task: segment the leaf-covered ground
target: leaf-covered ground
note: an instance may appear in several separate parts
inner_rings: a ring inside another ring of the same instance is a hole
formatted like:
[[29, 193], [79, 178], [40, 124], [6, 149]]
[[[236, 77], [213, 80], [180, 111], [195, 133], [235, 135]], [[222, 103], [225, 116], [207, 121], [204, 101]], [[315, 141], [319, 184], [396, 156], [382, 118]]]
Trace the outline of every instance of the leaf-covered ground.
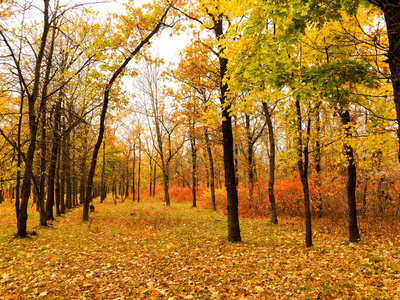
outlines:
[[168, 208], [157, 202], [133, 203], [127, 200], [124, 204], [98, 203], [89, 223], [80, 223], [82, 208], [76, 208], [56, 220], [47, 228], [37, 228], [37, 213], [30, 212], [29, 230], [38, 233], [26, 239], [16, 239], [11, 236], [15, 231], [14, 210], [11, 204], [0, 204], [0, 299], [396, 299], [400, 299], [400, 249], [394, 245], [363, 242], [349, 245], [344, 238], [334, 238], [327, 233], [316, 233], [313, 248], [304, 247], [304, 236], [301, 228], [284, 221], [279, 225], [272, 225], [264, 220], [241, 220], [243, 243], [231, 244], [226, 241], [226, 218], [220, 214], [201, 209], [190, 208], [188, 204], [174, 204]]

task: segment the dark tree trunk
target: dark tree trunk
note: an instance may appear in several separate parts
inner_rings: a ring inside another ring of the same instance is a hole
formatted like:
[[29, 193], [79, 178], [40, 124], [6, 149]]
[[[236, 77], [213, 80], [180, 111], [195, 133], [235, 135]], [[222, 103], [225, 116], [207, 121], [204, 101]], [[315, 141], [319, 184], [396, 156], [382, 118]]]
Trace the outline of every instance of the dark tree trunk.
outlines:
[[[231, 104], [228, 98], [228, 85], [225, 80], [225, 76], [227, 72], [228, 59], [224, 55], [224, 48], [219, 45], [218, 53], [220, 72], [220, 99], [222, 106], [222, 117], [223, 153], [225, 176], [225, 185], [227, 192], [227, 199], [228, 203], [227, 207], [228, 219], [228, 241], [233, 242], [240, 242], [241, 239], [238, 210], [238, 197], [236, 176], [234, 158], [234, 145], [232, 125], [232, 119], [230, 113]], [[223, 40], [224, 36], [223, 15], [214, 16], [214, 30], [217, 41]]]
[[[306, 241], [306, 246], [311, 248], [312, 244], [312, 227], [311, 218], [310, 199], [308, 179], [308, 171], [309, 155], [308, 146], [310, 131], [311, 124], [311, 120], [312, 119], [308, 118], [307, 127], [307, 132], [305, 140], [303, 146], [302, 122], [302, 117], [300, 103], [297, 99], [296, 102], [297, 120], [298, 134], [298, 166], [301, 180], [303, 188], [303, 192], [305, 212]], [[304, 158], [302, 157], [304, 153]]]
[[55, 192], [54, 190], [55, 186], [55, 182], [57, 162], [58, 147], [59, 143], [59, 138], [57, 137], [59, 129], [58, 129], [56, 123], [55, 125], [53, 134], [54, 136], [53, 143], [51, 151], [50, 163], [48, 181], [47, 193], [46, 212], [46, 216], [47, 220], [54, 220], [53, 209]]
[[125, 193], [125, 197], [126, 199], [129, 195], [129, 183], [130, 185], [129, 180], [129, 157], [126, 162], [126, 180]]
[[[349, 141], [345, 141], [344, 147], [344, 151], [346, 156], [347, 164], [347, 187], [348, 209], [349, 238], [349, 242], [355, 242], [359, 241], [360, 237], [357, 220], [356, 192], [357, 174], [356, 166], [355, 162], [353, 149]], [[352, 139], [350, 114], [348, 110], [344, 111], [341, 106], [339, 113], [343, 127], [346, 140]]]
[[190, 140], [191, 144], [191, 154], [192, 162], [191, 160], [192, 166], [192, 207], [197, 207], [196, 197], [197, 185], [196, 171], [197, 169], [197, 160], [196, 141], [194, 135], [195, 126], [194, 125], [194, 120], [192, 126], [192, 131], [193, 133]]
[[[101, 179], [101, 183], [100, 190], [101, 188], [100, 195], [100, 203], [103, 203], [106, 197], [105, 180], [105, 165], [106, 161], [105, 148], [105, 140], [104, 138], [103, 145], [103, 155], [102, 170]], [[87, 195], [86, 196], [87, 198]]]
[[[57, 162], [61, 160], [59, 159], [57, 160], [60, 148], [61, 140], [60, 130], [61, 128], [61, 107], [63, 96], [63, 91], [61, 90], [58, 98], [55, 105], [54, 114], [54, 119], [53, 142], [51, 153], [50, 164], [49, 169], [48, 184], [47, 193], [48, 191], [46, 206], [46, 212], [47, 220], [54, 220], [53, 210], [55, 191], [54, 192], [55, 186]], [[60, 215], [60, 209], [59, 204], [56, 199], [56, 211], [57, 215]]]
[[65, 134], [62, 139], [62, 160], [60, 163], [60, 168], [61, 166], [60, 173], [61, 171], [60, 190], [60, 210], [61, 214], [65, 214], [66, 210], [65, 199], [65, 178], [66, 174], [65, 172], [66, 152], [65, 154], [66, 148], [66, 141]]
[[65, 204], [67, 209], [71, 209], [72, 207], [72, 187], [71, 168], [70, 147], [70, 133], [68, 130], [65, 135], [65, 143], [64, 147], [65, 155], [63, 162], [64, 162], [65, 182], [66, 191], [66, 195]]
[[[40, 150], [40, 175], [39, 192], [37, 198], [39, 208], [40, 218], [40, 226], [47, 226], [47, 217], [45, 207], [45, 192], [46, 170], [46, 158], [47, 154], [46, 131], [46, 106], [47, 102], [46, 100], [47, 88], [44, 88], [42, 94], [42, 104], [40, 112], [41, 123], [41, 127], [40, 129], [41, 133]], [[48, 75], [47, 70], [46, 71], [46, 75]]]
[[399, 143], [398, 155], [398, 159], [400, 162], [400, 6], [398, 0], [368, 0], [372, 3], [379, 6], [382, 10], [384, 14], [385, 18], [389, 42], [389, 47], [387, 55], [388, 59], [389, 66], [391, 74], [391, 79], [393, 88], [394, 96], [394, 100], [396, 111], [396, 117], [398, 126], [397, 131], [397, 135]]
[[254, 161], [253, 140], [253, 136], [251, 132], [250, 123], [250, 117], [247, 113], [245, 116], [245, 124], [247, 143], [247, 165], [249, 196], [250, 205], [252, 205], [253, 200], [254, 186], [255, 181], [254, 170], [254, 166], [253, 159]]
[[[20, 199], [20, 194], [21, 172], [21, 167], [22, 159], [21, 154], [18, 150], [17, 155], [17, 164], [16, 185], [15, 206], [16, 212], [17, 224], [17, 228], [19, 228], [19, 221]], [[17, 140], [17, 146], [19, 150], [21, 147], [21, 136], [22, 124], [23, 108], [24, 98], [24, 94], [22, 91], [20, 104], [18, 123]], [[22, 86], [21, 89], [22, 90]]]
[[[234, 160], [235, 176], [236, 186], [238, 186], [239, 182], [239, 171], [238, 173], [239, 165], [239, 149], [237, 143], [234, 139], [233, 142], [234, 156]], [[237, 116], [234, 116], [234, 125], [236, 129], [237, 127]], [[233, 130], [232, 131], [233, 133]]]
[[316, 201], [317, 205], [317, 215], [318, 217], [322, 217], [323, 213], [322, 198], [321, 189], [321, 148], [320, 139], [321, 127], [320, 112], [320, 108], [321, 102], [319, 102], [316, 106], [316, 139], [315, 164], [315, 168], [317, 175], [316, 187], [317, 189], [317, 197]]
[[268, 191], [270, 207], [270, 211], [271, 217], [270, 222], [273, 224], [278, 224], [275, 197], [274, 191], [275, 175], [275, 153], [276, 149], [275, 144], [274, 130], [273, 127], [271, 114], [267, 103], [262, 102], [264, 113], [265, 114], [268, 131], [268, 138], [270, 150], [269, 157], [269, 174]]
[[82, 204], [84, 203], [86, 187], [86, 176], [87, 178], [86, 169], [86, 150], [84, 150], [84, 153], [82, 159], [81, 166], [81, 170], [80, 189], [80, 204]]
[[157, 174], [157, 164], [155, 160], [154, 164], [153, 169], [154, 167], [153, 178], [153, 189], [152, 196], [154, 199], [156, 190]]
[[140, 196], [141, 178], [141, 146], [140, 133], [139, 135], [139, 140], [138, 157], [138, 171], [137, 194], [137, 201], [139, 204], [140, 200]]
[[[132, 178], [132, 201], [135, 201], [136, 197], [135, 180], [136, 162], [136, 144], [134, 144], [133, 147], [133, 161]], [[150, 197], [151, 195], [151, 157], [150, 160], [150, 177], [149, 175], [150, 181]]]
[[215, 188], [215, 178], [214, 163], [212, 153], [211, 145], [207, 129], [205, 129], [205, 137], [207, 150], [209, 166], [209, 180], [210, 184], [211, 200], [212, 210], [216, 212], [216, 207]]
[[55, 190], [56, 208], [56, 213], [59, 217], [61, 214], [61, 206], [60, 208], [61, 202], [61, 195], [60, 176], [61, 157], [61, 153], [60, 149], [61, 149], [59, 146], [58, 152], [58, 156], [56, 173], [55, 182]]
[[[47, 85], [49, 81], [52, 62], [53, 53], [56, 34], [56, 30], [53, 28], [52, 32], [52, 36], [49, 53], [47, 59], [47, 63], [42, 92], [42, 100], [40, 109], [41, 125], [41, 154], [40, 177], [40, 182], [38, 199], [39, 203], [40, 211], [40, 226], [47, 226], [47, 220], [54, 220], [53, 214], [49, 215], [48, 211], [47, 202], [45, 210], [45, 191], [46, 171], [46, 167], [47, 159], [46, 161], [47, 151], [46, 131], [47, 119], [46, 111], [47, 109]], [[53, 190], [53, 198], [54, 196], [54, 188]], [[52, 160], [53, 158], [49, 158]]]

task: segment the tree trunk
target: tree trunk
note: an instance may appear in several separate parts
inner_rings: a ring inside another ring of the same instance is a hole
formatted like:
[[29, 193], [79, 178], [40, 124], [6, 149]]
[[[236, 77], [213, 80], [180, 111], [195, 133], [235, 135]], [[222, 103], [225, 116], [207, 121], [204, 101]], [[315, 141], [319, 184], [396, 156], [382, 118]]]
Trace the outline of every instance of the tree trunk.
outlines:
[[129, 179], [130, 175], [129, 177], [129, 158], [128, 156], [126, 163], [126, 178], [125, 193], [125, 197], [126, 199], [129, 195], [129, 183], [130, 185]]
[[103, 145], [103, 159], [102, 168], [101, 179], [101, 183], [100, 190], [101, 188], [100, 195], [100, 203], [103, 203], [106, 197], [105, 184], [105, 162], [106, 158], [105, 153], [105, 140], [104, 138]]
[[141, 146], [140, 133], [139, 135], [139, 139], [138, 156], [138, 171], [137, 194], [137, 201], [139, 204], [140, 200], [140, 196], [141, 178]]
[[[297, 120], [298, 134], [298, 151], [298, 166], [301, 180], [303, 188], [303, 192], [305, 212], [306, 241], [306, 246], [311, 248], [312, 244], [312, 226], [311, 219], [310, 198], [308, 180], [308, 165], [309, 159], [308, 144], [309, 140], [311, 123], [311, 119], [308, 117], [307, 128], [307, 134], [303, 145], [302, 122], [302, 117], [300, 103], [297, 99], [296, 102]], [[304, 153], [304, 160], [303, 157], [303, 151]]]
[[245, 116], [245, 124], [247, 143], [247, 165], [249, 196], [249, 200], [251, 207], [253, 203], [254, 184], [255, 182], [254, 171], [254, 165], [253, 161], [254, 157], [253, 144], [253, 137], [251, 132], [250, 123], [250, 117], [247, 113]]
[[61, 195], [60, 176], [61, 157], [61, 153], [60, 149], [61, 149], [59, 146], [58, 152], [58, 156], [56, 173], [55, 182], [55, 190], [56, 208], [56, 213], [59, 217], [61, 214], [61, 206], [60, 208], [61, 202]]
[[318, 217], [322, 217], [323, 213], [322, 198], [321, 189], [321, 154], [320, 135], [321, 131], [320, 108], [321, 102], [319, 102], [316, 106], [316, 139], [315, 164], [315, 168], [317, 175], [316, 185], [317, 193], [317, 197], [316, 201], [317, 205], [317, 215]]
[[[19, 222], [20, 200], [20, 194], [21, 172], [21, 167], [22, 159], [21, 154], [18, 150], [17, 155], [17, 164], [16, 185], [15, 205], [17, 224], [17, 228], [19, 228]], [[21, 94], [19, 114], [18, 122], [17, 141], [17, 145], [18, 149], [21, 149], [21, 137], [22, 123], [23, 109], [24, 97], [24, 93], [22, 92]], [[21, 85], [21, 91], [22, 89], [22, 83], [20, 83]]]
[[396, 116], [398, 128], [397, 129], [397, 135], [399, 143], [398, 155], [398, 159], [400, 163], [400, 6], [398, 0], [370, 0], [370, 2], [380, 7], [384, 13], [386, 24], [389, 42], [389, 47], [387, 55], [388, 59], [389, 66], [391, 74], [391, 79], [393, 88], [394, 96], [394, 100], [396, 111]]
[[152, 196], [154, 199], [156, 190], [157, 172], [157, 164], [155, 160], [154, 164], [153, 169], [154, 167], [153, 178], [153, 189]]
[[266, 119], [268, 130], [268, 136], [270, 152], [269, 155], [269, 174], [268, 191], [270, 206], [270, 211], [271, 217], [270, 222], [273, 224], [278, 224], [275, 197], [274, 191], [275, 175], [275, 150], [276, 152], [274, 132], [271, 115], [268, 105], [264, 102], [262, 102], [264, 112]]
[[70, 145], [70, 133], [68, 130], [65, 135], [65, 143], [64, 147], [65, 147], [64, 167], [65, 177], [66, 197], [65, 202], [67, 210], [72, 208], [72, 185], [71, 170]]
[[[133, 161], [132, 178], [132, 201], [135, 201], [136, 197], [135, 180], [136, 161], [136, 144], [134, 144], [133, 147]], [[151, 183], [151, 166], [150, 169], [150, 174], [149, 178]], [[151, 195], [151, 184], [150, 186], [150, 197]], [[150, 159], [150, 166], [151, 164], [151, 157]]]
[[60, 171], [61, 171], [60, 186], [60, 212], [61, 214], [65, 214], [66, 210], [65, 199], [65, 160], [66, 162], [65, 153], [65, 149], [66, 145], [65, 138], [65, 134], [62, 139], [62, 161], [59, 163], [61, 168]]
[[191, 160], [192, 166], [192, 207], [197, 207], [196, 199], [197, 181], [196, 177], [196, 173], [197, 165], [196, 167], [197, 160], [196, 141], [194, 135], [194, 129], [195, 131], [194, 124], [194, 120], [192, 126], [192, 131], [193, 133], [190, 140], [191, 144], [191, 154], [192, 162]]
[[[55, 191], [54, 192], [55, 184], [55, 179], [57, 163], [57, 159], [59, 143], [60, 142], [59, 135], [59, 130], [58, 125], [56, 120], [58, 116], [55, 116], [55, 124], [53, 134], [54, 138], [53, 139], [53, 146], [52, 144], [50, 163], [48, 181], [47, 195], [46, 210], [46, 216], [47, 220], [54, 220], [53, 210]], [[57, 112], [54, 114], [57, 115]]]
[[[228, 59], [224, 55], [224, 48], [219, 44], [218, 54], [220, 71], [220, 101], [222, 105], [222, 117], [223, 153], [225, 176], [225, 185], [227, 194], [228, 232], [228, 241], [233, 242], [240, 242], [241, 239], [238, 210], [238, 197], [234, 158], [234, 146], [232, 124], [232, 119], [230, 113], [231, 104], [228, 98], [228, 85], [225, 80], [225, 76], [227, 72]], [[214, 19], [214, 29], [217, 41], [224, 39], [223, 26], [223, 21], [222, 14]]]
[[356, 192], [357, 174], [356, 166], [355, 162], [353, 149], [350, 143], [351, 137], [352, 139], [350, 114], [348, 110], [344, 111], [341, 106], [339, 113], [343, 127], [346, 140], [344, 146], [344, 151], [346, 156], [347, 164], [347, 187], [348, 209], [349, 238], [349, 242], [355, 242], [359, 241], [360, 237], [357, 220]]
[[215, 178], [214, 163], [212, 153], [211, 145], [207, 129], [205, 129], [205, 137], [207, 150], [209, 165], [209, 180], [210, 184], [211, 200], [212, 210], [216, 212], [216, 207], [215, 188]]

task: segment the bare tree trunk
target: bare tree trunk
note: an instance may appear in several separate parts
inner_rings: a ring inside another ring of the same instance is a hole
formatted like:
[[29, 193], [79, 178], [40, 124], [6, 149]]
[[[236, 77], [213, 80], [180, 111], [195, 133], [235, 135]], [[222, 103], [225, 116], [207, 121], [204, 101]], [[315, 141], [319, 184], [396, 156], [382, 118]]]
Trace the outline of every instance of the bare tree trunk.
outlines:
[[[62, 96], [60, 95], [56, 103], [54, 121], [53, 139], [53, 143], [51, 151], [50, 165], [49, 169], [48, 184], [47, 193], [48, 191], [46, 206], [46, 210], [47, 220], [53, 220], [54, 218], [53, 213], [53, 209], [55, 192], [54, 190], [55, 186], [55, 182], [57, 163], [57, 159], [59, 151], [59, 148], [61, 140], [59, 132], [60, 131], [61, 103]], [[59, 216], [59, 206], [57, 213]]]
[[[133, 162], [132, 179], [132, 201], [135, 201], [136, 197], [135, 180], [136, 160], [136, 144], [134, 144], [133, 147]], [[150, 170], [150, 174], [149, 178], [151, 183], [151, 167]], [[150, 194], [151, 192], [151, 184], [150, 186]]]
[[153, 189], [152, 196], [154, 199], [156, 190], [157, 172], [157, 164], [155, 160], [154, 164], [153, 169], [154, 167], [153, 178]]
[[215, 188], [215, 178], [214, 163], [212, 153], [211, 145], [207, 129], [205, 129], [205, 137], [207, 150], [209, 165], [209, 170], [210, 168], [209, 175], [210, 188], [211, 196], [211, 200], [212, 210], [216, 212], [216, 207]]
[[[302, 117], [300, 103], [297, 99], [296, 101], [297, 122], [298, 132], [298, 166], [301, 180], [303, 188], [303, 192], [305, 212], [306, 241], [306, 246], [311, 248], [312, 244], [312, 228], [311, 219], [310, 198], [308, 180], [308, 171], [309, 157], [308, 144], [310, 132], [311, 123], [311, 119], [308, 117], [307, 129], [307, 133], [303, 146], [302, 121]], [[304, 153], [304, 161], [303, 158], [303, 151]]]
[[139, 204], [140, 200], [140, 196], [141, 180], [141, 146], [140, 133], [139, 135], [139, 140], [138, 157], [138, 175], [137, 192], [137, 201]]
[[253, 160], [254, 156], [253, 149], [253, 137], [251, 133], [250, 124], [250, 117], [247, 113], [245, 116], [245, 124], [247, 143], [247, 165], [249, 196], [250, 205], [252, 206], [253, 201], [254, 185], [255, 181], [254, 174], [254, 165]]
[[389, 65], [390, 70], [391, 74], [391, 80], [393, 88], [394, 94], [394, 100], [396, 111], [396, 118], [398, 127], [397, 130], [397, 137], [399, 142], [398, 157], [399, 162], [400, 160], [400, 6], [398, 0], [368, 0], [372, 3], [377, 6], [383, 11], [385, 19], [389, 43], [389, 48], [387, 54], [388, 59], [386, 61]]
[[[103, 203], [106, 197], [105, 182], [105, 162], [106, 158], [105, 153], [105, 140], [104, 138], [103, 145], [103, 160], [102, 167], [101, 182], [100, 203]], [[86, 196], [87, 198], [87, 195]]]
[[66, 160], [66, 136], [64, 135], [62, 139], [62, 161], [60, 162], [61, 170], [60, 193], [61, 198], [60, 199], [60, 206], [61, 214], [65, 214], [66, 210], [65, 199], [65, 182], [66, 172], [65, 168]]
[[128, 156], [126, 163], [126, 180], [125, 193], [125, 197], [126, 199], [129, 195], [129, 183], [130, 185], [129, 179], [130, 175], [129, 177], [129, 158]]
[[349, 242], [358, 242], [360, 238], [358, 227], [357, 218], [356, 193], [357, 173], [353, 149], [349, 141], [352, 137], [351, 128], [350, 114], [348, 110], [344, 110], [341, 106], [339, 112], [344, 131], [345, 137], [348, 141], [345, 142], [344, 147], [347, 163], [347, 187], [348, 209], [349, 238]]
[[194, 129], [195, 131], [194, 124], [194, 120], [193, 123], [193, 129], [192, 127], [193, 133], [190, 140], [191, 144], [191, 148], [192, 168], [192, 207], [197, 207], [196, 199], [197, 183], [196, 173], [197, 167], [196, 162], [197, 164], [197, 160], [196, 141], [194, 135]]
[[272, 224], [278, 224], [275, 197], [274, 191], [275, 177], [275, 152], [276, 150], [274, 132], [271, 114], [267, 103], [262, 102], [264, 112], [266, 119], [268, 130], [268, 137], [270, 150], [269, 157], [269, 174], [268, 191], [270, 206], [270, 210], [271, 218], [270, 220]]
[[322, 217], [323, 213], [322, 198], [321, 189], [321, 148], [320, 139], [321, 127], [320, 112], [320, 108], [321, 102], [317, 102], [319, 103], [316, 106], [316, 135], [317, 133], [316, 141], [315, 162], [315, 168], [317, 175], [316, 187], [317, 189], [317, 197], [316, 201], [317, 205], [317, 215], [318, 217]]
[[55, 182], [55, 190], [56, 208], [56, 213], [59, 217], [61, 214], [61, 206], [60, 208], [61, 202], [61, 195], [60, 176], [61, 157], [61, 150], [60, 152], [61, 147], [58, 148], [58, 153], [57, 158], [58, 156], [57, 163], [56, 173]]

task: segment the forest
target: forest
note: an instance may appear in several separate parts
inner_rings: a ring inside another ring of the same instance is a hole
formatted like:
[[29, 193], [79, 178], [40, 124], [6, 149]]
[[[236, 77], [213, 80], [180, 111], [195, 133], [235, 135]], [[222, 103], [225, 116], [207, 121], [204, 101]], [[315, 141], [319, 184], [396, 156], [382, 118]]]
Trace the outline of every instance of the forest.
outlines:
[[[26, 237], [29, 200], [35, 204], [42, 227], [75, 206], [83, 205], [83, 221], [89, 221], [89, 205], [94, 197], [101, 196], [100, 203], [110, 194], [114, 202], [139, 201], [144, 197], [157, 197], [168, 206], [175, 202], [186, 201], [212, 209], [225, 211], [228, 217], [228, 241], [241, 241], [239, 217], [269, 218], [272, 223], [278, 223], [279, 215], [304, 218], [306, 226], [306, 245], [312, 246], [312, 218], [326, 218], [347, 223], [350, 242], [360, 240], [359, 218], [389, 230], [397, 226], [400, 206], [398, 184], [400, 99], [398, 81], [399, 6], [393, 1], [335, 1], [325, 4], [320, 1], [286, 1], [284, 6], [275, 3], [207, 1], [158, 1], [139, 6], [127, 0], [124, 13], [103, 16], [86, 4], [64, 4], [58, 1], [3, 1], [1, 5], [1, 125], [0, 129], [1, 163], [0, 203], [9, 199], [15, 202], [18, 236]], [[175, 63], [168, 63], [150, 51], [151, 43], [163, 31], [177, 38], [184, 33], [191, 37]]]
[[[399, 281], [400, 148], [400, 7], [398, 0], [245, 0], [185, 0], [123, 1], [121, 12], [112, 12], [113, 1], [86, 2], [55, 0], [2, 0], [0, 6], [0, 299], [46, 298], [51, 299], [265, 299], [394, 299], [400, 296]], [[168, 59], [163, 53], [171, 53], [166, 45], [154, 46], [166, 35], [174, 41], [187, 40], [184, 47]], [[98, 11], [99, 5], [111, 11]]]

